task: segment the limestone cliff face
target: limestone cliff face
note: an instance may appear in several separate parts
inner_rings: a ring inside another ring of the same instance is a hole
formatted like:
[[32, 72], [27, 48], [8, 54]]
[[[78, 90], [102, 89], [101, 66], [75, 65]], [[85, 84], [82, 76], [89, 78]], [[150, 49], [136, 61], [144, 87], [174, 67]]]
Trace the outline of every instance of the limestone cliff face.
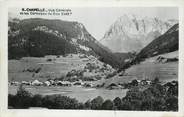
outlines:
[[142, 18], [138, 18], [134, 15], [123, 15], [115, 21], [115, 23], [110, 26], [109, 30], [105, 33], [104, 37], [100, 40], [101, 43], [110, 49], [114, 52], [124, 52], [139, 51], [153, 40], [158, 37], [164, 33], [175, 24], [179, 21], [175, 20], [171, 20], [163, 21], [157, 18], [147, 18], [149, 17]]

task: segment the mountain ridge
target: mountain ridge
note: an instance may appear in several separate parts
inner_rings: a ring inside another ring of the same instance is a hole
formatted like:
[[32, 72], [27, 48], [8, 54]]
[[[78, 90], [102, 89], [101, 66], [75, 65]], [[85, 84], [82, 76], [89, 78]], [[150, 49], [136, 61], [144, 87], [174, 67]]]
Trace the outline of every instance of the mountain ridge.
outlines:
[[154, 40], [144, 48], [143, 48], [137, 56], [137, 58], [146, 58], [154, 56], [161, 54], [168, 53], [166, 52], [171, 52], [175, 51], [179, 49], [179, 24], [176, 24], [173, 26], [167, 31], [165, 33]]
[[151, 57], [157, 56], [168, 53], [176, 51], [178, 51], [179, 47], [179, 24], [176, 24], [173, 26], [167, 31], [162, 35], [155, 39], [145, 47], [138, 53], [133, 57], [135, 58], [129, 59], [121, 69], [120, 67], [120, 71], [123, 70], [124, 70], [132, 66], [133, 65], [139, 64], [141, 62], [145, 61], [145, 59], [147, 59]]
[[153, 40], [158, 37], [162, 34], [166, 32], [171, 26], [178, 22], [177, 20], [173, 20], [163, 21], [157, 18], [147, 18], [149, 17], [143, 18], [138, 18], [134, 15], [127, 15], [125, 14], [117, 19], [110, 27], [108, 31], [106, 32], [104, 36], [100, 41], [103, 45], [109, 48], [114, 52], [126, 52], [139, 51]]
[[13, 21], [13, 20], [9, 21], [8, 42], [8, 58], [11, 59], [19, 59], [19, 58], [28, 56], [41, 57], [47, 55], [63, 55], [71, 53], [80, 53], [89, 54], [95, 56], [100, 60], [116, 68], [120, 67], [123, 63], [123, 61], [119, 61], [117, 56], [114, 55], [109, 49], [105, 47], [94, 38], [87, 30], [83, 24], [76, 22], [67, 21], [59, 20], [54, 20], [38, 18], [29, 18], [31, 19], [26, 19]]

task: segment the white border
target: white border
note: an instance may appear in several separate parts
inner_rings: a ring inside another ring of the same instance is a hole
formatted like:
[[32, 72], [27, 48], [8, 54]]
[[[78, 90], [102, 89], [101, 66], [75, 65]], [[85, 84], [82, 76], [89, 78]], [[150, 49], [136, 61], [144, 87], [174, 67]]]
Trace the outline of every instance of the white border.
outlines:
[[[102, 117], [100, 116], [108, 117], [112, 117], [133, 116], [137, 117], [138, 116], [146, 116], [153, 117], [157, 116], [170, 117], [177, 117], [184, 116], [184, 77], [183, 79], [184, 73], [184, 25], [183, 21], [184, 15], [184, 1], [182, 0], [126, 0], [118, 0], [114, 1], [110, 0], [103, 0], [99, 1], [95, 0], [76, 0], [78, 1], [70, 0], [66, 1], [66, 0], [30, 0], [10, 0], [6, 1], [0, 2], [0, 58], [0, 107], [1, 111], [0, 112], [0, 116], [5, 117], [38, 117], [42, 116], [49, 117], [69, 116], [74, 117], [84, 117], [88, 116], [95, 117]], [[8, 24], [8, 8], [11, 7], [55, 7], [59, 8], [64, 7], [170, 7], [178, 7], [179, 9], [179, 111], [177, 112], [161, 112], [139, 111], [103, 111], [81, 110], [22, 110], [24, 109], [18, 110], [15, 109], [11, 110], [7, 109], [7, 102], [8, 88], [7, 84], [8, 80], [8, 71], [7, 64], [8, 66], [7, 51], [7, 40], [8, 34], [7, 36]]]

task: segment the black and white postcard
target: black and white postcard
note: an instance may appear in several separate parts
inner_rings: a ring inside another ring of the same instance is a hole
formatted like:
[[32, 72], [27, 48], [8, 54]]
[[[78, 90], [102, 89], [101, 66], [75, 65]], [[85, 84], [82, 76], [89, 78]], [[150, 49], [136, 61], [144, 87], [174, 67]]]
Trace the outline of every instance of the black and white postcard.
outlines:
[[[81, 5], [71, 6], [64, 2], [59, 5], [50, 5], [55, 2], [48, 2], [47, 5], [44, 1], [29, 5], [24, 1], [22, 5], [17, 3], [6, 7], [6, 22], [1, 28], [6, 27], [6, 38], [3, 38], [6, 54], [4, 54], [6, 59], [2, 64], [8, 73], [2, 77], [5, 87], [7, 87], [6, 94], [6, 110], [20, 113], [26, 110], [32, 113], [36, 110], [41, 113], [46, 111], [48, 113], [58, 111], [61, 113], [64, 111], [69, 113], [79, 111], [88, 115], [88, 112], [108, 112], [115, 116], [114, 112], [123, 114], [123, 112], [130, 113], [134, 113], [138, 112], [143, 113], [153, 113], [152, 116], [159, 116], [153, 112], [181, 113], [183, 101], [179, 99], [183, 97], [181, 86], [183, 88], [182, 72], [183, 60], [181, 52], [180, 43], [183, 43], [183, 36], [181, 18], [180, 14], [182, 8], [178, 5], [146, 6], [134, 6], [126, 5], [120, 2], [116, 2], [111, 6], [102, 2], [97, 5], [91, 4]], [[45, 3], [42, 5], [37, 5], [41, 3]]]

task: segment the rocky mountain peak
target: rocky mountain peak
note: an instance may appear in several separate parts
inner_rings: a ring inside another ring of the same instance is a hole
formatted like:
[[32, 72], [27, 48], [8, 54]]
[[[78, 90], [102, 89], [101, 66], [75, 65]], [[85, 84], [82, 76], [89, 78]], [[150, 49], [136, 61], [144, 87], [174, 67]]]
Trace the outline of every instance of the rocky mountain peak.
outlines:
[[164, 21], [156, 17], [150, 18], [151, 17], [147, 17], [141, 18], [135, 15], [127, 14], [129, 15], [125, 14], [120, 17], [111, 25], [109, 29], [105, 34], [103, 38], [101, 39], [101, 43], [109, 48], [114, 52], [125, 52], [138, 51], [144, 47], [154, 39], [163, 34], [170, 28], [175, 24], [177, 23], [177, 20], [171, 19], [173, 20]]

